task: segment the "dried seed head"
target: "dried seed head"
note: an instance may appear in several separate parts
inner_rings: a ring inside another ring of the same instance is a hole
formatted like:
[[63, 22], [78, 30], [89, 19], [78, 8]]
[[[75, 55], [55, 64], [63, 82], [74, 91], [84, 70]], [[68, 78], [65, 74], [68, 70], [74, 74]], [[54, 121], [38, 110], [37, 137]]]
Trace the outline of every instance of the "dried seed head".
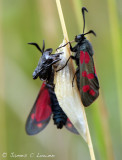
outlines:
[[[74, 126], [77, 130], [82, 136], [87, 142], [86, 129], [86, 124], [84, 118], [83, 110], [83, 106], [80, 99], [79, 92], [77, 88], [76, 82], [74, 82], [74, 87], [72, 87], [72, 81], [74, 73], [73, 70], [73, 66], [71, 60], [68, 63], [68, 65], [58, 72], [55, 73], [55, 77], [54, 81], [55, 85], [55, 92], [58, 99], [60, 105], [63, 110], [69, 118], [71, 122], [72, 122]], [[60, 55], [61, 61], [59, 61], [57, 68], [58, 69], [62, 68], [65, 64], [70, 55], [69, 52], [68, 46], [62, 48], [61, 49], [60, 47], [59, 52], [64, 52], [64, 53]], [[65, 39], [61, 45], [63, 45], [66, 43]]]

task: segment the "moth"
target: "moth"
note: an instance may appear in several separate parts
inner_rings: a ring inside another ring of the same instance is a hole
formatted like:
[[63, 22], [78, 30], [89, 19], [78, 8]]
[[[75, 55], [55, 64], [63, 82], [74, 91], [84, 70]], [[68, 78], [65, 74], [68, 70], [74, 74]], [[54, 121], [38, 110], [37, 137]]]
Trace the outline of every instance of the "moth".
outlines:
[[36, 47], [42, 54], [42, 55], [36, 68], [34, 72], [33, 73], [33, 79], [37, 79], [38, 77], [42, 80], [44, 81], [42, 85], [36, 100], [30, 113], [27, 120], [26, 125], [26, 130], [27, 134], [32, 135], [36, 134], [43, 130], [48, 124], [50, 120], [52, 115], [53, 115], [54, 124], [56, 125], [58, 129], [60, 129], [64, 126], [70, 131], [74, 133], [78, 134], [77, 130], [75, 129], [73, 125], [68, 118], [61, 108], [58, 102], [54, 89], [55, 86], [53, 82], [54, 80], [54, 72], [53, 65], [55, 65], [61, 60], [60, 58], [60, 54], [62, 54], [62, 51], [61, 53], [51, 54], [53, 50], [52, 48], [46, 49], [45, 51], [45, 43], [43, 40], [43, 45], [42, 50], [37, 43], [28, 43], [35, 46], [37, 46]]
[[[72, 41], [67, 43], [64, 45], [56, 49], [62, 48], [61, 47], [65, 47], [68, 43], [70, 44], [70, 49], [73, 53], [74, 51], [74, 56], [72, 55], [69, 57], [65, 65], [61, 68], [57, 70], [57, 72], [63, 69], [67, 64], [70, 59], [70, 58], [76, 61], [77, 68], [72, 81], [72, 86], [75, 77], [76, 75], [77, 86], [80, 92], [82, 102], [85, 107], [90, 106], [99, 95], [99, 83], [96, 72], [94, 64], [93, 55], [94, 54], [92, 46], [90, 42], [86, 39], [85, 35], [92, 33], [92, 34], [96, 36], [95, 32], [92, 30], [86, 33], [84, 33], [85, 27], [85, 11], [88, 12], [88, 10], [84, 7], [82, 8], [83, 22], [84, 22], [83, 29], [83, 33], [74, 37], [76, 38]], [[75, 42], [77, 43], [73, 48], [71, 44], [73, 42]]]

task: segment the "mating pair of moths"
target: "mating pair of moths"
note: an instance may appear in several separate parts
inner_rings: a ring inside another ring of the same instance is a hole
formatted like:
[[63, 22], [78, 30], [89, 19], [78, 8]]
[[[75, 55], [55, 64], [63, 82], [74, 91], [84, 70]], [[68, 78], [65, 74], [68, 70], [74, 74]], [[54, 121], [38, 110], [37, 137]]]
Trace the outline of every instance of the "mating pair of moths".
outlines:
[[[37, 43], [28, 43], [35, 46], [36, 46], [38, 50], [42, 53], [42, 55], [36, 68], [34, 72], [33, 73], [33, 79], [37, 79], [38, 77], [42, 80], [45, 81], [42, 85], [37, 98], [30, 113], [26, 123], [26, 130], [27, 134], [32, 135], [36, 134], [44, 129], [50, 120], [52, 113], [53, 115], [54, 124], [58, 127], [57, 128], [61, 128], [64, 126], [69, 130], [74, 133], [78, 134], [77, 130], [75, 128], [67, 116], [63, 111], [60, 106], [55, 93], [54, 90], [54, 69], [60, 60], [61, 60], [60, 55], [64, 53], [60, 52], [62, 53], [51, 54], [53, 50], [50, 48], [45, 50], [45, 43], [43, 40], [43, 46], [41, 50]], [[98, 97], [99, 93], [99, 84], [95, 69], [93, 58], [93, 51], [91, 43], [85, 38], [85, 35], [91, 33], [95, 35], [94, 31], [90, 30], [89, 32], [85, 33], [84, 34], [85, 24], [85, 17], [84, 12], [88, 10], [84, 6], [82, 9], [83, 20], [84, 22], [83, 30], [83, 34], [77, 35], [74, 40], [77, 44], [73, 47], [71, 46], [71, 42], [69, 42], [65, 44], [65, 45], [58, 48], [64, 47], [69, 43], [70, 45], [70, 49], [73, 53], [74, 51], [74, 56], [72, 55], [69, 57], [65, 65], [57, 71], [57, 72], [63, 69], [67, 64], [71, 57], [76, 62], [77, 68], [72, 81], [72, 88], [73, 86], [73, 82], [76, 75], [77, 86], [79, 90], [81, 96], [81, 100], [84, 106], [88, 106]]]

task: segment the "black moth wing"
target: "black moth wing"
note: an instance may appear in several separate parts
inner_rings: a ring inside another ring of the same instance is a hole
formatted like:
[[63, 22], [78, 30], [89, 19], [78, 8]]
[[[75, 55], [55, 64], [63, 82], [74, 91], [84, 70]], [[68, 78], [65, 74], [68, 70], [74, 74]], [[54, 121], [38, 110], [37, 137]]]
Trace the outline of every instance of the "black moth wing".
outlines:
[[27, 120], [26, 125], [26, 131], [28, 135], [33, 135], [38, 133], [44, 129], [46, 127], [50, 120], [52, 112], [51, 109], [50, 105], [51, 105], [49, 93], [47, 88], [45, 84], [43, 83], [40, 90], [36, 100], [30, 113]]
[[84, 106], [89, 106], [99, 95], [99, 84], [95, 69], [93, 58], [93, 56], [87, 51], [80, 51], [80, 63], [79, 61], [80, 67], [80, 89], [81, 99]]

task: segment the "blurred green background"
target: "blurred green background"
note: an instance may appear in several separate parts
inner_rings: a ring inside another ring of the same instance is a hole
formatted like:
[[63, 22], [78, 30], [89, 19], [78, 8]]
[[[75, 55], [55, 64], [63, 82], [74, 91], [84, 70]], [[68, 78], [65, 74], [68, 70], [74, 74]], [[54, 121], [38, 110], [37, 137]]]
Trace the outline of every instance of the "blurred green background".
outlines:
[[[25, 123], [28, 115], [35, 100], [41, 85], [41, 81], [39, 79], [35, 81], [32, 78], [32, 73], [37, 65], [40, 54], [34, 47], [27, 45], [28, 42], [38, 42], [42, 47], [42, 42], [44, 38], [47, 47], [51, 47], [55, 50], [63, 40], [63, 36], [55, 0], [0, 0], [0, 160], [4, 159], [7, 160], [16, 159], [10, 157], [10, 153], [21, 154], [29, 154], [34, 153], [35, 158], [15, 158], [18, 159], [39, 159], [70, 160], [90, 160], [89, 151], [87, 145], [81, 137], [68, 132], [65, 128], [58, 131], [51, 121], [44, 131], [37, 135], [33, 136], [28, 136], [25, 131]], [[90, 35], [89, 37], [95, 52], [94, 58], [97, 72], [100, 83], [100, 95], [97, 101], [92, 106], [85, 109], [87, 116], [94, 148], [96, 160], [121, 160], [122, 154], [122, 103], [121, 99], [122, 93], [122, 86], [121, 82], [122, 76], [122, 67], [121, 63], [122, 59], [122, 8], [122, 0], [96, 0], [92, 1], [80, 0], [61, 0], [62, 7], [67, 28], [70, 41], [73, 40], [75, 35], [82, 33], [82, 22], [81, 7], [84, 6], [90, 11], [86, 15], [86, 31], [92, 29], [96, 32], [97, 37]], [[36, 158], [37, 152], [43, 155], [54, 154], [55, 158]], [[7, 153], [7, 158], [2, 157], [2, 153]]]

